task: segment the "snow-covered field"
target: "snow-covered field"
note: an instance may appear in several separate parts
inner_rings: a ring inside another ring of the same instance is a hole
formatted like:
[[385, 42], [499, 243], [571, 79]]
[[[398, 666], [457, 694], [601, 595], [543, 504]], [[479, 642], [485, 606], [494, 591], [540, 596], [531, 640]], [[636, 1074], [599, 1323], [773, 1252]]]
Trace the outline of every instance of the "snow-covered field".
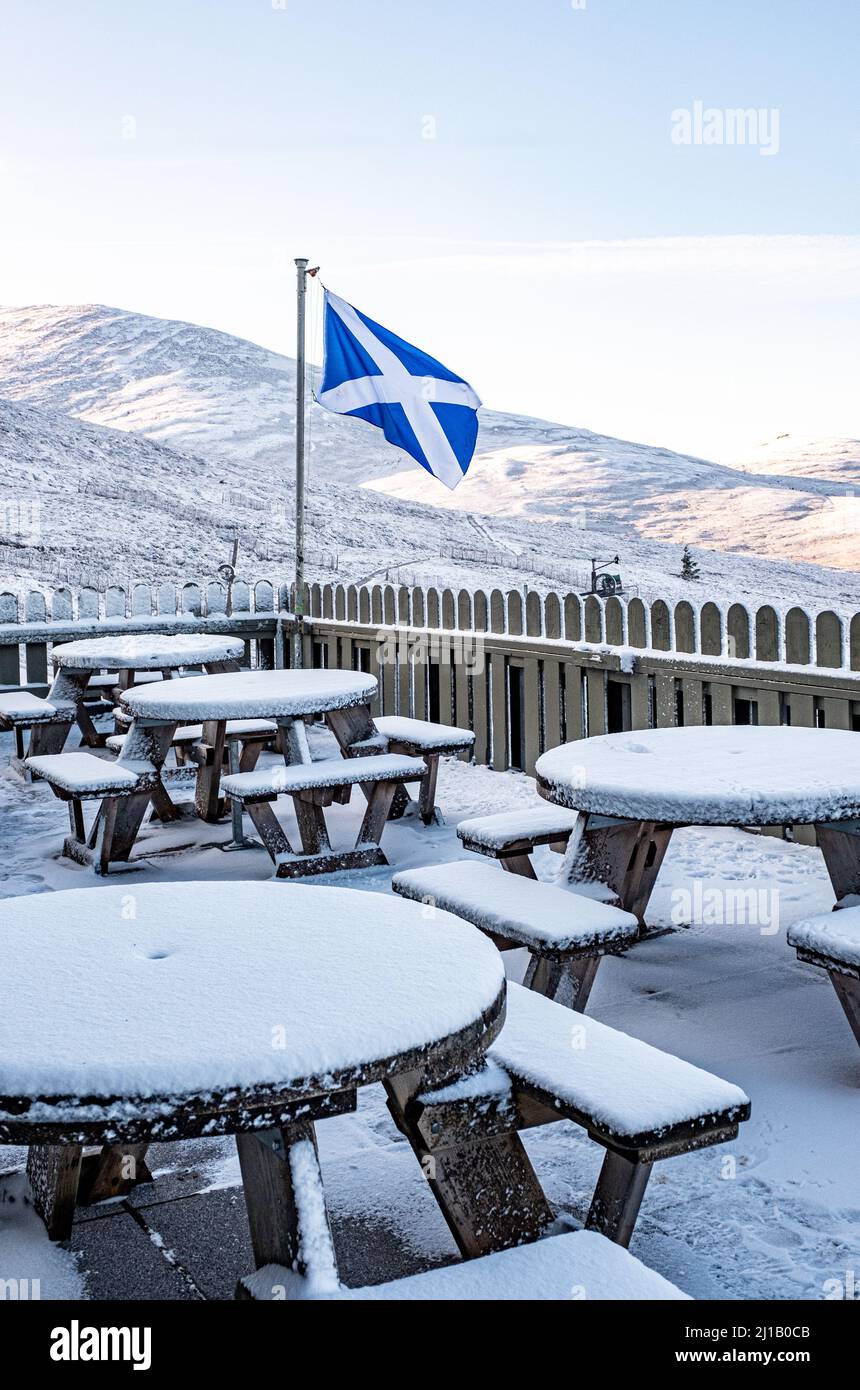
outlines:
[[[647, 598], [674, 599], [690, 591], [679, 575], [682, 544], [695, 546], [708, 596], [763, 602], [803, 599], [809, 607], [860, 608], [860, 577], [854, 573], [860, 527], [860, 454], [856, 440], [776, 441], [764, 459], [730, 467], [549, 422], [484, 409], [477, 455], [467, 479], [453, 494], [406, 461], [373, 427], [311, 407], [309, 414], [308, 567], [314, 578], [356, 583], [386, 574], [396, 581], [475, 587], [583, 588], [591, 558], [620, 554], [625, 582]], [[0, 553], [0, 572], [7, 582], [85, 583], [211, 577], [228, 554], [228, 537], [238, 532], [243, 576], [288, 579], [291, 568], [295, 367], [294, 361], [214, 330], [98, 306], [0, 309], [0, 478], [3, 484], [0, 543], [12, 537], [15, 505], [22, 504], [26, 551]], [[29, 536], [32, 502], [39, 503], [37, 535]]]
[[[739, 1084], [752, 1098], [753, 1114], [734, 1142], [656, 1166], [631, 1248], [646, 1263], [698, 1298], [823, 1299], [860, 1273], [860, 1209], [856, 1180], [856, 1136], [860, 1055], [825, 975], [797, 962], [784, 937], [791, 921], [832, 907], [833, 898], [820, 854], [814, 849], [720, 828], [677, 833], [660, 876], [648, 918], [667, 927], [677, 915], [678, 891], [708, 900], [708, 890], [755, 887], [769, 906], [758, 925], [694, 925], [641, 943], [623, 958], [604, 960], [590, 1001], [589, 1014]], [[358, 1112], [318, 1126], [327, 1194], [335, 1216], [349, 1216], [374, 1241], [396, 1233], [423, 1266], [455, 1258], [454, 1246], [413, 1156], [389, 1120], [380, 1089], [362, 1092]], [[393, 866], [329, 878], [368, 893], [388, 893], [392, 870], [466, 858], [453, 829], [464, 817], [539, 803], [532, 780], [451, 761], [442, 768], [439, 799], [447, 824], [426, 829], [412, 818], [387, 826], [383, 842]], [[98, 885], [90, 872], [57, 857], [67, 823], [65, 809], [44, 786], [26, 785], [8, 772], [0, 776], [0, 892], [5, 896]], [[271, 867], [266, 853], [222, 854], [217, 844], [229, 838], [229, 827], [180, 824], [146, 830], [141, 848], [148, 856], [128, 883], [268, 879]], [[0, 1181], [0, 1276], [42, 1278], [42, 1297], [87, 1296], [87, 1263], [49, 1244], [32, 1213], [21, 1203], [22, 1179], [19, 1173]], [[583, 1216], [603, 1152], [580, 1132], [563, 1122], [529, 1133], [527, 1145], [551, 1200], [575, 1218]], [[203, 1189], [237, 1187], [240, 1177], [231, 1140], [205, 1145]], [[355, 832], [360, 812], [357, 796], [350, 808], [332, 808], [332, 822], [345, 844]], [[551, 878], [561, 862], [548, 850], [538, 851], [542, 877]], [[0, 1168], [20, 1167], [22, 1152], [0, 1149]], [[523, 969], [519, 953], [508, 958], [512, 978]], [[315, 755], [321, 756], [329, 736], [315, 733]], [[10, 739], [0, 738], [0, 761], [5, 765]], [[183, 1165], [179, 1145], [171, 1166]]]

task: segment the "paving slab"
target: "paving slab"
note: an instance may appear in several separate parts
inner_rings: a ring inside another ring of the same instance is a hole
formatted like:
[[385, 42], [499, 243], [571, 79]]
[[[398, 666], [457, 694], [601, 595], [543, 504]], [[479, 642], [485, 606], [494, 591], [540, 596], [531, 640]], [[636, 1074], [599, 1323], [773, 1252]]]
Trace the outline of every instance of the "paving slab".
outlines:
[[123, 1301], [143, 1300], [197, 1301], [203, 1296], [194, 1288], [182, 1270], [173, 1265], [129, 1212], [118, 1206], [102, 1219], [84, 1221], [74, 1225], [70, 1246], [73, 1251], [79, 1252], [88, 1298]]

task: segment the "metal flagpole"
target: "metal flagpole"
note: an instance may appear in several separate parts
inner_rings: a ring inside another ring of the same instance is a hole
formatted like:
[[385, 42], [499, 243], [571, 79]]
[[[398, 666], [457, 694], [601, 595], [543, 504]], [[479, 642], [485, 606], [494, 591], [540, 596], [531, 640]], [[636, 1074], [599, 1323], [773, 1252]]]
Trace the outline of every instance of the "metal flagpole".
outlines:
[[303, 645], [305, 606], [304, 581], [305, 463], [305, 398], [306, 376], [305, 321], [308, 258], [296, 258], [297, 278], [297, 367], [296, 390], [296, 485], [295, 508], [295, 576], [293, 666], [299, 669], [303, 664]]

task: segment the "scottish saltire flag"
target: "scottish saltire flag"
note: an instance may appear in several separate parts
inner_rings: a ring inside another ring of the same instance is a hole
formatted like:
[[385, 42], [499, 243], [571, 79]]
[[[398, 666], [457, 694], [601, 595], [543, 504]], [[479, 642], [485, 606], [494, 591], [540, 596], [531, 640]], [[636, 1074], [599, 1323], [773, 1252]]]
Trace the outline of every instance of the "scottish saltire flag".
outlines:
[[382, 429], [387, 440], [406, 451], [423, 467], [452, 490], [463, 479], [474, 454], [478, 428], [477, 411], [482, 403], [469, 384], [431, 357], [373, 321], [330, 291], [325, 289], [323, 374], [316, 400], [332, 412], [359, 417]]

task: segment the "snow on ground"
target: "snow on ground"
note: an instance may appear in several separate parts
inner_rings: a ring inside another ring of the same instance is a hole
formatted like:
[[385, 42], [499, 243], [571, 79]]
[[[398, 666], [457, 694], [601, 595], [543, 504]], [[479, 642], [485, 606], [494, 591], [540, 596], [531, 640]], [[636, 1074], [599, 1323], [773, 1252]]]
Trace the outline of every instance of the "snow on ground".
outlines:
[[[824, 973], [800, 964], [784, 939], [788, 923], [832, 908], [833, 897], [819, 851], [767, 837], [715, 828], [677, 833], [652, 899], [651, 922], [666, 927], [728, 890], [755, 888], [759, 924], [710, 925], [706, 910], [698, 924], [642, 942], [622, 958], [604, 960], [589, 1003], [589, 1014], [739, 1085], [752, 1098], [753, 1114], [735, 1142], [658, 1164], [654, 1170], [631, 1249], [648, 1265], [696, 1297], [823, 1299], [826, 1282], [860, 1270], [860, 1208], [856, 1180], [856, 1139], [860, 1054]], [[366, 1230], [368, 1243], [395, 1231], [427, 1268], [455, 1258], [453, 1242], [410, 1151], [391, 1124], [380, 1088], [361, 1091], [357, 1113], [318, 1126], [326, 1188], [332, 1211]], [[392, 865], [328, 878], [367, 892], [387, 893], [393, 870], [467, 858], [453, 828], [464, 817], [540, 804], [531, 779], [448, 760], [440, 777], [440, 802], [447, 824], [426, 829], [412, 818], [387, 826], [383, 841]], [[0, 775], [0, 895], [93, 886], [91, 872], [57, 857], [68, 824], [65, 809], [44, 786], [27, 785], [8, 772]], [[224, 855], [217, 846], [229, 838], [229, 827], [181, 823], [147, 830], [142, 848], [153, 855], [128, 875], [128, 883], [268, 879], [272, 865], [263, 851]], [[528, 1133], [526, 1143], [551, 1200], [575, 1217], [583, 1217], [603, 1153], [574, 1127], [563, 1122]], [[41, 1277], [42, 1297], [63, 1296], [87, 1270], [77, 1271], [73, 1257], [50, 1246], [30, 1217], [8, 1199], [0, 1203], [0, 1277]], [[238, 1166], [231, 1140], [207, 1145], [207, 1187], [238, 1186]], [[337, 842], [348, 844], [356, 829], [362, 808], [357, 794], [349, 808], [331, 808]], [[537, 852], [542, 877], [553, 878], [559, 858], [545, 848]], [[21, 1165], [21, 1150], [0, 1150], [0, 1169]], [[2, 1194], [22, 1192], [18, 1176], [0, 1183]], [[314, 734], [315, 756], [328, 752], [328, 735]], [[506, 962], [514, 979], [524, 966], [519, 952]], [[0, 764], [5, 765], [10, 739], [0, 738]], [[182, 1166], [182, 1146], [177, 1146], [174, 1167]], [[291, 813], [282, 807], [289, 834]]]

